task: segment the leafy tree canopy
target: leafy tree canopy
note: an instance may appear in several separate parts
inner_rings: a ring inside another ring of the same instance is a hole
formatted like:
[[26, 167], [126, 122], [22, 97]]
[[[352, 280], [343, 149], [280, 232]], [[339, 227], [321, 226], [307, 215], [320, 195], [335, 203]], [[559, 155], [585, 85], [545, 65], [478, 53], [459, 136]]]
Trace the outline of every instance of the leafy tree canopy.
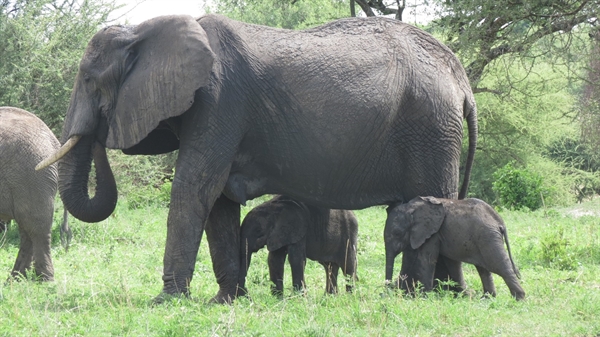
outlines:
[[115, 9], [114, 0], [79, 1], [75, 0], [0, 0], [0, 106], [14, 106], [33, 112], [43, 119], [56, 134], [60, 134], [60, 128], [69, 103], [70, 94], [81, 55], [91, 37], [107, 19], [109, 13]]
[[217, 0], [203, 6], [206, 12], [216, 12], [241, 21], [281, 28], [294, 29], [300, 29], [310, 27], [339, 18], [351, 16], [347, 0]]

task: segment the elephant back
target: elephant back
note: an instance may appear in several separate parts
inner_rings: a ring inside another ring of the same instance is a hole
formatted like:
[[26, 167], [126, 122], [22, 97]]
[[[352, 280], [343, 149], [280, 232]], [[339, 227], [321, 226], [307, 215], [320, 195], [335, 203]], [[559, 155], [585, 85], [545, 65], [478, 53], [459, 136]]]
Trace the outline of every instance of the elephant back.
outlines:
[[[0, 107], [0, 159], [0, 183], [0, 206], [13, 204], [12, 200], [29, 200], [33, 202], [42, 202], [39, 198], [47, 198], [50, 194], [53, 200], [57, 187], [57, 164], [52, 165], [40, 171], [35, 171], [35, 166], [49, 155], [58, 149], [60, 144], [52, 132], [45, 123], [33, 114], [22, 109], [11, 107]], [[16, 210], [0, 210], [0, 213], [12, 213]]]

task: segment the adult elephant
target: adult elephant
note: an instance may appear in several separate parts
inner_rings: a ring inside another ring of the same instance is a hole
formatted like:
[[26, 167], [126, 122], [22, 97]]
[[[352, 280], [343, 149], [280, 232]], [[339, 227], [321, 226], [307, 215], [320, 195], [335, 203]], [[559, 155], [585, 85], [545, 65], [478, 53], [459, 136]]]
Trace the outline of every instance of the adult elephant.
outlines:
[[[188, 16], [155, 17], [136, 26], [112, 26], [103, 29], [92, 38], [82, 58], [63, 129], [61, 151], [40, 166], [66, 154], [59, 166], [59, 192], [67, 208], [77, 218], [90, 222], [103, 220], [113, 212], [117, 191], [101, 183], [91, 201], [86, 186], [92, 160], [105, 161], [104, 147], [121, 149], [128, 154], [154, 154], [179, 149], [171, 195], [163, 273], [163, 294], [188, 293], [202, 233], [206, 229], [214, 270], [220, 289], [214, 300], [225, 303], [236, 296], [239, 265], [239, 205], [262, 194], [281, 194], [324, 208], [355, 209], [410, 200], [417, 195], [457, 198], [463, 119], [468, 121], [470, 139], [461, 196], [465, 194], [476, 144], [476, 122], [475, 101], [463, 67], [448, 48], [418, 28], [387, 18], [358, 18], [344, 19], [299, 32], [242, 23], [218, 15], [206, 15], [196, 20]], [[101, 177], [109, 174], [97, 168]]]

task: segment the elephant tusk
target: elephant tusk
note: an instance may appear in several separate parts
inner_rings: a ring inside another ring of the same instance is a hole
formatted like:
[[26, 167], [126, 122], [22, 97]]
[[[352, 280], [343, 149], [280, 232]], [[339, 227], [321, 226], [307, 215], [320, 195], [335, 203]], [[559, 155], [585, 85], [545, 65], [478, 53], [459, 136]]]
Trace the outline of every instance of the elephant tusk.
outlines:
[[59, 160], [67, 154], [78, 142], [81, 138], [81, 135], [76, 135], [69, 138], [66, 143], [57, 150], [54, 154], [37, 164], [35, 168], [36, 171], [43, 169], [53, 164]]

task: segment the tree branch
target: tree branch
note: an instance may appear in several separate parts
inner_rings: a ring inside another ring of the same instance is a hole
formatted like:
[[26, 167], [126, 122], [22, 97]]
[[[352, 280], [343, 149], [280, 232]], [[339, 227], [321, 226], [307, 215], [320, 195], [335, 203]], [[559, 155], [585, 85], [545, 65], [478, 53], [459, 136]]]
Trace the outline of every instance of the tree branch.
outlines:
[[357, 4], [358, 4], [368, 17], [376, 16], [375, 14], [370, 7], [368, 3], [364, 0], [355, 0]]

